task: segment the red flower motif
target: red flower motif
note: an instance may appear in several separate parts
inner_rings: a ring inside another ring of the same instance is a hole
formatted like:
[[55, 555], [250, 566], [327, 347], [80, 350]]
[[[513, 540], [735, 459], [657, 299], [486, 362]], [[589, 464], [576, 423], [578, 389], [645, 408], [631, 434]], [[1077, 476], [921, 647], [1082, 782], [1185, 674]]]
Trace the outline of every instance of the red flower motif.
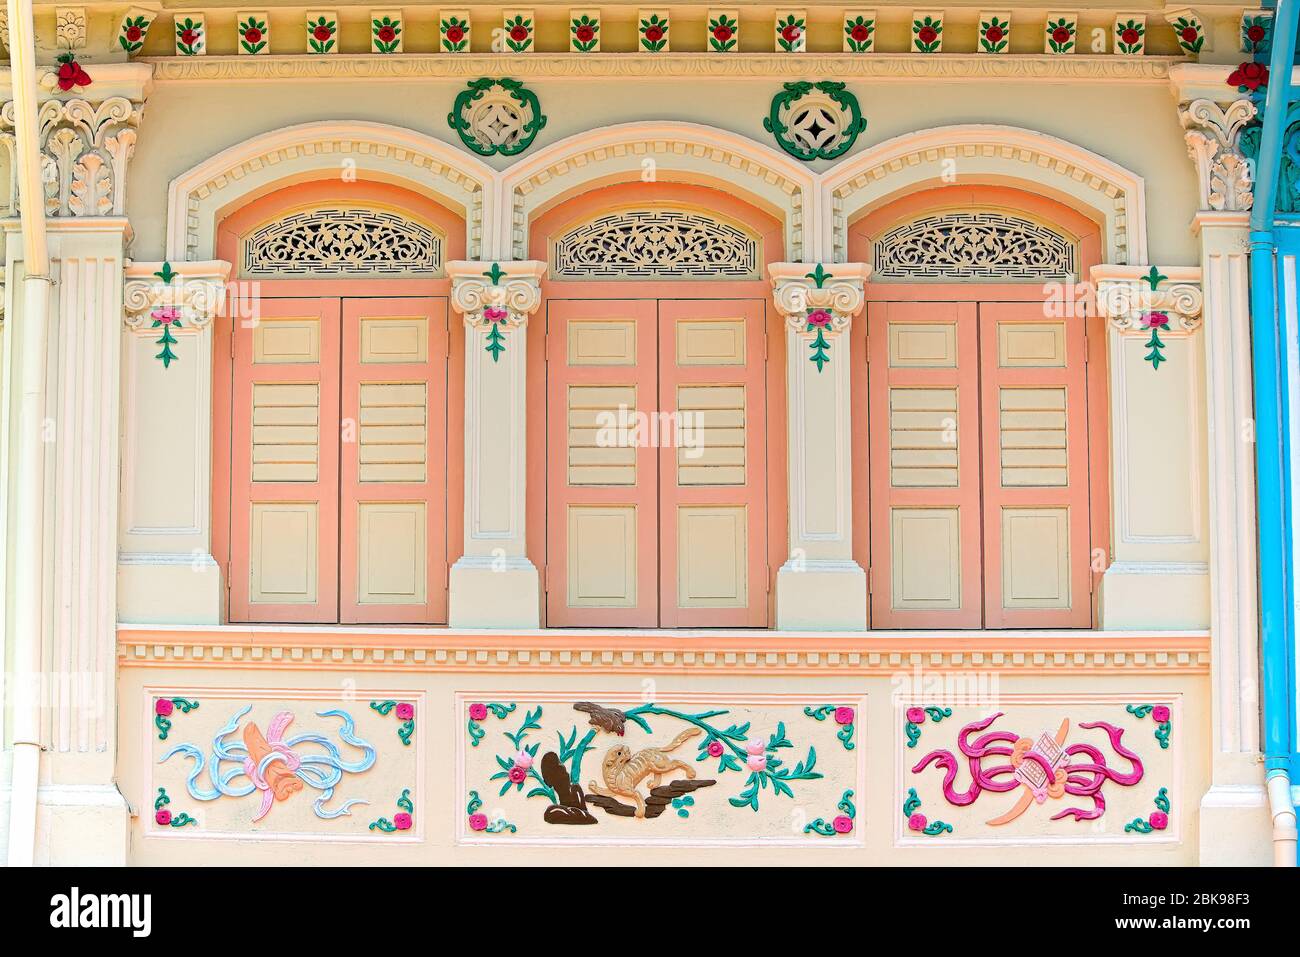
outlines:
[[376, 36], [379, 41], [386, 44], [391, 42], [396, 38], [396, 34], [392, 26], [382, 26], [377, 32]]
[[1259, 24], [1255, 24], [1248, 28], [1246, 35], [1248, 39], [1254, 43], [1259, 43], [1265, 38], [1266, 32], [1265, 28]]
[[243, 37], [246, 42], [250, 44], [255, 44], [261, 41], [263, 32], [255, 27], [251, 27], [244, 32]]
[[162, 826], [168, 826], [172, 820], [172, 816], [170, 811], [164, 808], [157, 811], [155, 815], [155, 819], [156, 823]]
[[658, 26], [651, 26], [645, 30], [645, 39], [652, 43], [657, 42], [664, 38], [664, 32], [662, 28]]
[[402, 812], [394, 815], [393, 823], [397, 830], [402, 831], [409, 830], [412, 825], [412, 819], [409, 813]]
[[134, 25], [127, 28], [125, 32], [125, 38], [127, 41], [132, 43], [137, 42], [143, 37], [143, 31], [137, 26]]
[[853, 823], [852, 819], [846, 816], [838, 816], [833, 819], [832, 826], [833, 830], [837, 833], [842, 834], [850, 833], [853, 829]]
[[731, 39], [732, 35], [732, 29], [725, 25], [719, 25], [713, 30], [712, 34], [715, 40], [719, 42], [725, 42]]
[[854, 42], [861, 43], [865, 42], [870, 37], [870, 32], [866, 26], [862, 24], [858, 24], [853, 27], [850, 33], [850, 37]]
[[464, 39], [464, 30], [459, 26], [450, 26], [446, 32], [446, 39], [451, 43], [458, 43]]
[[329, 28], [325, 26], [317, 26], [313, 32], [313, 38], [322, 43], [331, 39], [332, 34]]
[[924, 709], [920, 707], [909, 707], [906, 712], [906, 718], [909, 723], [919, 725], [925, 722], [926, 718], [926, 713]]
[[510, 38], [518, 43], [528, 39], [528, 32], [527, 28], [521, 25], [517, 25], [510, 30]]
[[87, 86], [91, 84], [91, 78], [77, 62], [70, 57], [62, 62], [57, 73], [57, 85], [61, 91], [66, 92], [70, 90], [75, 86]]
[[474, 703], [469, 706], [468, 712], [470, 719], [476, 721], [481, 721], [486, 719], [488, 714], [488, 710], [485, 704], [479, 703]]
[[1227, 81], [1228, 85], [1252, 92], [1256, 91], [1262, 86], [1268, 86], [1268, 68], [1264, 65], [1251, 62], [1247, 62], [1242, 64], [1228, 76]]
[[527, 771], [522, 767], [515, 765], [509, 769], [508, 775], [510, 782], [516, 784], [522, 784], [527, 778]]
[[809, 313], [807, 317], [807, 322], [810, 326], [819, 327], [825, 327], [830, 325], [832, 318], [830, 313], [826, 310], [818, 309]]
[[1166, 813], [1161, 811], [1155, 811], [1151, 813], [1148, 821], [1153, 829], [1162, 831], [1166, 829], [1168, 825], [1168, 817]]
[[469, 815], [468, 823], [471, 830], [478, 832], [486, 830], [488, 823], [487, 815], [480, 813]]
[[396, 717], [400, 720], [410, 720], [414, 718], [414, 706], [409, 703], [399, 703], [396, 708]]
[[155, 708], [155, 713], [160, 716], [166, 717], [171, 715], [174, 710], [174, 703], [169, 699], [165, 698], [161, 698], [156, 701]]
[[1190, 44], [1195, 42], [1199, 32], [1193, 27], [1186, 27], [1181, 32], [1180, 36], [1183, 41]]
[[785, 41], [792, 44], [798, 41], [801, 36], [802, 32], [799, 27], [792, 25], [787, 25], [781, 31], [782, 37]]
[[1163, 312], [1152, 312], [1147, 314], [1143, 317], [1143, 321], [1146, 328], [1166, 328], [1169, 324], [1169, 318], [1167, 314]]
[[581, 25], [576, 29], [575, 36], [579, 43], [588, 43], [594, 38], [595, 34], [592, 26]]
[[837, 708], [834, 712], [833, 717], [835, 722], [840, 725], [849, 725], [853, 723], [855, 718], [855, 712], [853, 708], [845, 706]]
[[507, 310], [496, 307], [486, 307], [483, 314], [485, 319], [490, 322], [504, 322], [508, 315]]
[[1069, 29], [1065, 27], [1058, 27], [1052, 32], [1052, 40], [1058, 44], [1063, 44], [1071, 40], [1071, 35]]
[[936, 31], [933, 27], [925, 26], [920, 29], [918, 33], [918, 40], [923, 44], [927, 45], [934, 42], [938, 35]]
[[1122, 31], [1120, 38], [1125, 45], [1134, 45], [1142, 38], [1137, 29], [1129, 28]]
[[197, 41], [199, 36], [197, 31], [188, 29], [183, 31], [180, 36], [180, 41], [183, 46], [193, 46]]
[[1003, 29], [992, 25], [985, 33], [985, 39], [990, 43], [996, 44], [1002, 40], [1004, 36]]
[[723, 754], [724, 748], [723, 744], [716, 739], [709, 742], [706, 749], [707, 753], [712, 757], [719, 757]]
[[926, 816], [920, 813], [913, 813], [908, 820], [908, 826], [911, 831], [922, 831], [926, 827], [928, 822]]
[[1152, 711], [1152, 718], [1157, 723], [1164, 723], [1169, 721], [1171, 717], [1171, 713], [1168, 706], [1160, 705], [1156, 705]]

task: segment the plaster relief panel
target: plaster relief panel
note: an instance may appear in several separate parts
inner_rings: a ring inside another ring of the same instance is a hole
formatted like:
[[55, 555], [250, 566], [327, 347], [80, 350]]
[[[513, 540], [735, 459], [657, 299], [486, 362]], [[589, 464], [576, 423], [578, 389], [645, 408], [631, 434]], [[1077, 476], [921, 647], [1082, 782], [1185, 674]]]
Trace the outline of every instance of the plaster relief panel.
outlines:
[[168, 688], [145, 689], [146, 766], [151, 767], [141, 808], [146, 837], [246, 838], [416, 842], [423, 838], [423, 756], [418, 726], [425, 709], [424, 695], [360, 690], [345, 696], [335, 691], [256, 691]]
[[866, 699], [848, 695], [811, 700], [795, 695], [682, 695], [650, 703], [630, 695], [531, 695], [460, 693], [456, 702], [461, 733], [458, 762], [465, 804], [457, 830], [461, 843], [710, 844], [862, 846], [865, 769], [859, 722]]
[[1180, 695], [1127, 698], [1109, 695], [1071, 697], [1040, 695], [998, 695], [992, 704], [949, 706], [926, 700], [900, 701], [895, 712], [899, 752], [897, 805], [892, 811], [896, 846], [931, 846], [935, 844], [1052, 844], [1173, 843], [1180, 842], [1186, 799], [1179, 789], [1181, 735]]

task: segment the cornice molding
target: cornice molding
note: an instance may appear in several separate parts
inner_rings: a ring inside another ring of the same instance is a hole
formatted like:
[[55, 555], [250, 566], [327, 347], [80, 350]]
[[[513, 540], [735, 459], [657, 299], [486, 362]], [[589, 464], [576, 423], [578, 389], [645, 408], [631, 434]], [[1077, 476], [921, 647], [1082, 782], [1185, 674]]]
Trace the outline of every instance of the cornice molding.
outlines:
[[555, 674], [676, 673], [855, 676], [887, 676], [911, 669], [1070, 676], [1119, 673], [1165, 676], [1209, 673], [1210, 645], [1208, 632], [1106, 632], [841, 634], [768, 632], [731, 635], [701, 632], [674, 634], [649, 632], [589, 633], [558, 630], [467, 634], [450, 630], [391, 630], [286, 628], [118, 625], [118, 659], [123, 667], [442, 672], [542, 672]]
[[[58, 64], [37, 65], [38, 85], [37, 102], [81, 100], [96, 104], [118, 96], [138, 103], [145, 101], [152, 91], [153, 68], [151, 64], [136, 60], [122, 63], [87, 63], [93, 82], [88, 86], [75, 88], [75, 92], [58, 91], [53, 81]], [[11, 68], [6, 65], [0, 68], [0, 101], [12, 99]]]
[[140, 58], [135, 62], [152, 65], [156, 82], [277, 81], [336, 79], [349, 81], [430, 78], [474, 78], [484, 76], [579, 78], [684, 78], [717, 77], [766, 79], [833, 76], [839, 79], [866, 78], [882, 81], [1001, 79], [1064, 82], [1168, 83], [1171, 69], [1186, 64], [1185, 58], [1165, 56], [1121, 57], [1106, 55], [1022, 55], [992, 56], [976, 54], [825, 54], [744, 53], [721, 56], [699, 52], [645, 55], [622, 53], [504, 55], [500, 54], [423, 55], [338, 54], [331, 56], [225, 56]]

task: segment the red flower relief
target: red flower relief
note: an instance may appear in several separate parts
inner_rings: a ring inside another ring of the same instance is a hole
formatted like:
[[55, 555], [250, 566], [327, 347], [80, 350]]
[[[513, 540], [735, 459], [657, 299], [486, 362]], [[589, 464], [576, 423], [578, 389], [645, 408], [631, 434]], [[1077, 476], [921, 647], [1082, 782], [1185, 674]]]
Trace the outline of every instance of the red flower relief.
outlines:
[[244, 31], [243, 37], [246, 42], [253, 44], [260, 42], [262, 38], [262, 31], [254, 27]]
[[446, 37], [449, 42], [454, 43], [458, 43], [464, 39], [464, 32], [462, 28], [458, 26], [450, 26], [446, 32]]
[[1120, 38], [1123, 43], [1129, 45], [1135, 44], [1142, 38], [1137, 29], [1129, 28], [1122, 31]]
[[1262, 64], [1247, 62], [1242, 64], [1228, 76], [1227, 81], [1228, 85], [1253, 92], [1268, 84], [1268, 68]]
[[396, 35], [394, 29], [389, 26], [383, 26], [377, 32], [377, 39], [383, 43], [390, 43], [395, 39]]
[[588, 26], [579, 26], [576, 31], [575, 35], [577, 40], [582, 43], [589, 43], [594, 37], [594, 31], [592, 27]]
[[187, 29], [182, 32], [180, 36], [180, 42], [186, 46], [193, 46], [197, 41], [199, 37], [197, 31]]
[[526, 27], [522, 26], [514, 26], [510, 32], [510, 38], [518, 43], [528, 39], [528, 31]]
[[[727, 25], [719, 25], [714, 29], [712, 34], [715, 40], [721, 42], [725, 42], [732, 38], [732, 30]], [[649, 36], [647, 32], [647, 37]]]
[[788, 25], [782, 29], [782, 38], [790, 43], [797, 42], [800, 37], [802, 32], [799, 27], [792, 25]]
[[1193, 43], [1197, 39], [1198, 31], [1193, 27], [1186, 27], [1181, 32], [1180, 36], [1183, 41], [1187, 43]]
[[645, 39], [653, 43], [663, 39], [664, 33], [663, 29], [658, 26], [651, 26], [645, 30]]
[[132, 43], [137, 42], [142, 38], [143, 32], [138, 26], [129, 26], [125, 32], [125, 37], [127, 41]]
[[868, 28], [864, 25], [859, 24], [854, 26], [850, 32], [850, 36], [852, 40], [858, 43], [865, 42], [870, 35]]
[[66, 92], [70, 90], [75, 86], [87, 86], [91, 84], [91, 78], [81, 66], [70, 57], [62, 62], [57, 72], [57, 85], [61, 91]]
[[332, 34], [329, 28], [324, 26], [317, 26], [313, 32], [313, 38], [320, 42], [324, 42], [330, 39]]
[[926, 26], [920, 29], [918, 33], [918, 40], [923, 44], [929, 44], [935, 41], [937, 37], [937, 32], [931, 27]]
[[1052, 32], [1052, 40], [1059, 44], [1063, 44], [1071, 39], [1070, 31], [1064, 27], [1059, 27]]
[[1004, 35], [1003, 30], [1000, 28], [995, 26], [989, 28], [985, 34], [985, 39], [991, 43], [996, 43], [1002, 40]]
[[1265, 38], [1266, 32], [1265, 28], [1259, 24], [1255, 24], [1248, 28], [1246, 35], [1248, 39], [1254, 43], [1259, 43]]

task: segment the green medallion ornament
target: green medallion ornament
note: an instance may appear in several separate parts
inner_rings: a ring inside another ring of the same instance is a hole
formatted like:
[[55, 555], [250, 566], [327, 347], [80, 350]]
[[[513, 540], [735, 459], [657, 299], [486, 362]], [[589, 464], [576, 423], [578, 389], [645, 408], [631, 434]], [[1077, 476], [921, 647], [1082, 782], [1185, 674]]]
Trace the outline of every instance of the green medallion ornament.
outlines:
[[856, 97], [846, 89], [846, 83], [830, 81], [813, 82], [799, 81], [785, 84], [782, 91], [773, 98], [769, 114], [763, 121], [764, 129], [773, 134], [781, 148], [797, 159], [808, 162], [819, 159], [834, 159], [847, 152], [867, 125]]
[[536, 135], [546, 124], [547, 118], [542, 114], [537, 96], [519, 81], [511, 79], [480, 78], [470, 81], [467, 88], [458, 94], [448, 118], [449, 125], [455, 130], [466, 147], [481, 156], [501, 155], [510, 156], [523, 152], [533, 141]]

